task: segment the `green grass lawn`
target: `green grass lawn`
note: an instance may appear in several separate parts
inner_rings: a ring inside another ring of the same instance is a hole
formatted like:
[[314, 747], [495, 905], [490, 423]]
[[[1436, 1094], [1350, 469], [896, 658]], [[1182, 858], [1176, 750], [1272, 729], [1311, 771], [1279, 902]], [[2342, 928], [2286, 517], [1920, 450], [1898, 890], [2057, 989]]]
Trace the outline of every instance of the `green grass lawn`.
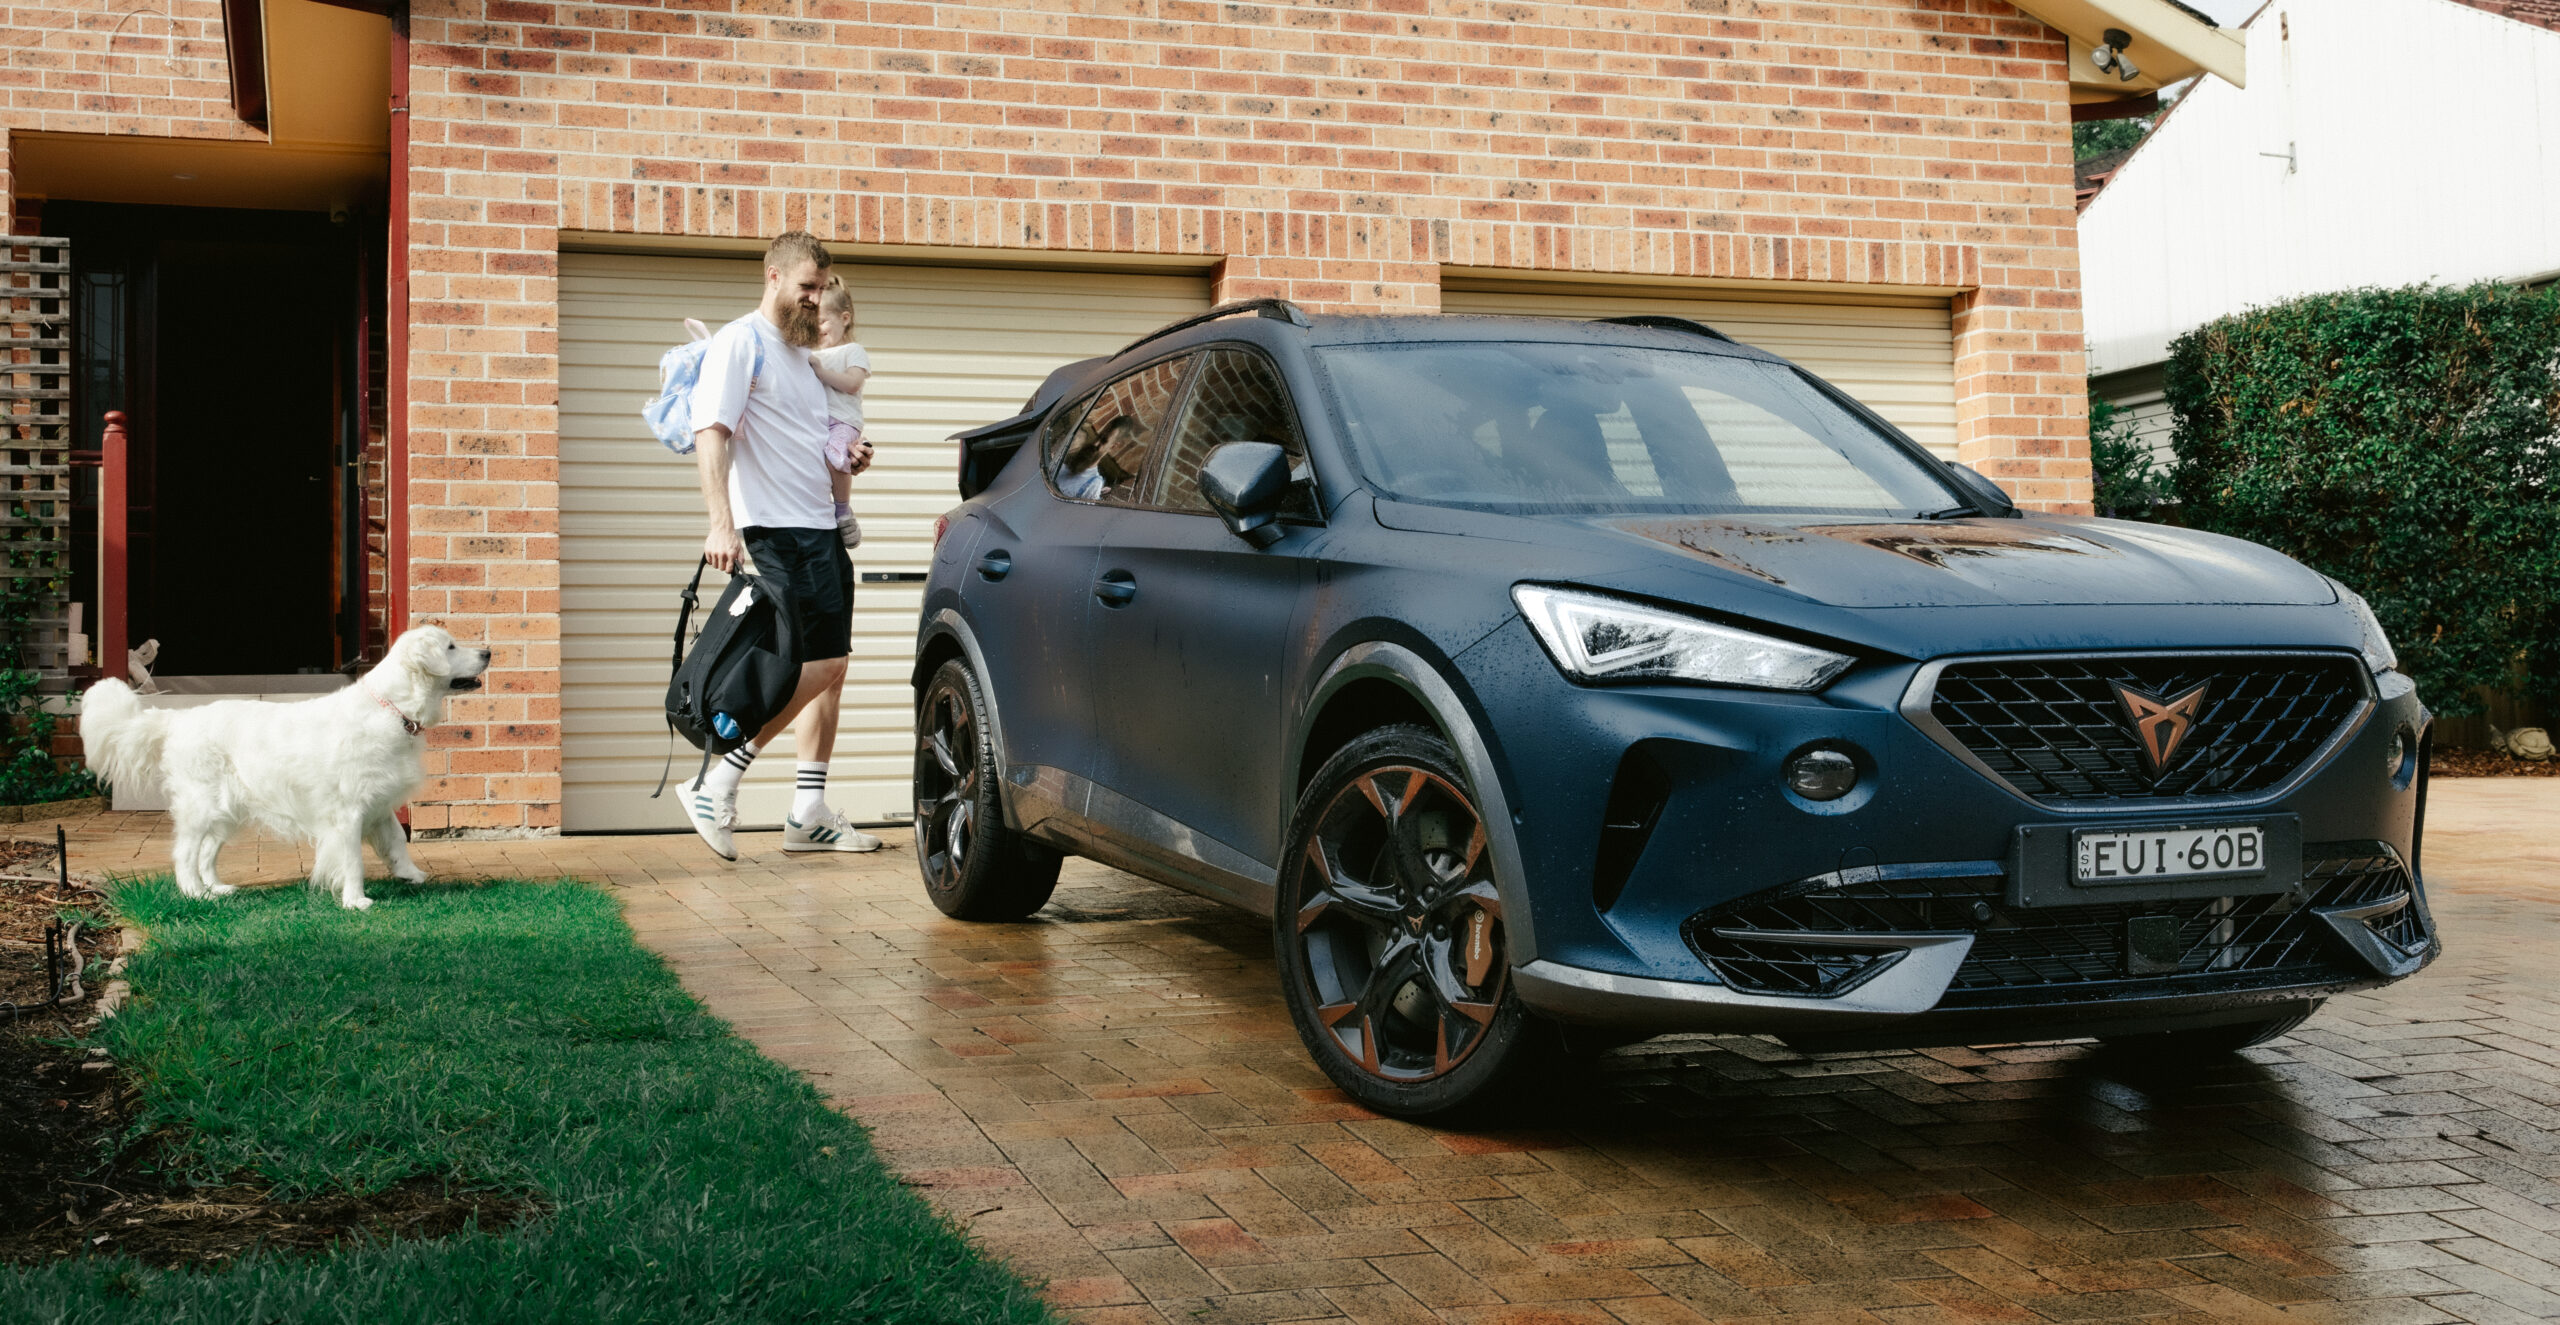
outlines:
[[417, 1175], [538, 1195], [550, 1212], [513, 1228], [432, 1241], [367, 1243], [320, 1255], [252, 1255], [221, 1271], [164, 1272], [113, 1259], [85, 1259], [29, 1270], [0, 1268], [0, 1322], [350, 1322], [1029, 1322], [1049, 1319], [1032, 1292], [884, 1172], [861, 1129], [705, 1013], [634, 939], [607, 892], [579, 884], [370, 885], [380, 905], [358, 914], [298, 885], [196, 903], [160, 879], [124, 887], [115, 902], [150, 940], [128, 969], [136, 998], [100, 1035], [142, 1086], [146, 1124], [181, 1129], [187, 1140], [170, 1158], [190, 1180], [213, 1184], [248, 1171], [286, 1196], [338, 1189], [372, 1191]]

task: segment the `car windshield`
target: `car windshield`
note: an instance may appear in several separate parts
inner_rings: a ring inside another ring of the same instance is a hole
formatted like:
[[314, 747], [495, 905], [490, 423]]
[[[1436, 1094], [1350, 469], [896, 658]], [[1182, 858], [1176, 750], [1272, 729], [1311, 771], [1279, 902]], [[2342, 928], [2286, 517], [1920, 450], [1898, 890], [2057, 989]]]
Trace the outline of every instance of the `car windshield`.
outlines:
[[1964, 500], [1926, 465], [1786, 366], [1724, 355], [1632, 346], [1531, 342], [1448, 341], [1330, 347], [1318, 355], [1342, 422], [1365, 475], [1388, 496], [1421, 502], [1514, 512], [1777, 513], [1901, 517], [1941, 511]]

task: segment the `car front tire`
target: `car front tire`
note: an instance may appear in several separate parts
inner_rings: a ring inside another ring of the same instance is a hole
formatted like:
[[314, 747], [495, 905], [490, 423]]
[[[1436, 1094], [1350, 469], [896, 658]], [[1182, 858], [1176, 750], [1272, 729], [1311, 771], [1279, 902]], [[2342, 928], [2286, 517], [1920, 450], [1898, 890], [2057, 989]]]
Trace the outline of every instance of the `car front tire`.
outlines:
[[1292, 1019], [1317, 1065], [1354, 1100], [1379, 1112], [1410, 1118], [1466, 1116], [1509, 1098], [1558, 1047], [1555, 1029], [1523, 1008], [1512, 986], [1503, 913], [1481, 815], [1454, 752], [1435, 731], [1402, 724], [1361, 735], [1325, 762], [1298, 803], [1281, 872], [1273, 926], [1275, 953]]
[[928, 683], [917, 710], [917, 749], [914, 773], [916, 854], [928, 895], [939, 910], [956, 919], [992, 922], [1020, 921], [1040, 909], [1053, 893], [1062, 861], [1060, 853], [1010, 830], [1004, 822], [994, 744], [981, 683], [965, 658], [945, 661]]

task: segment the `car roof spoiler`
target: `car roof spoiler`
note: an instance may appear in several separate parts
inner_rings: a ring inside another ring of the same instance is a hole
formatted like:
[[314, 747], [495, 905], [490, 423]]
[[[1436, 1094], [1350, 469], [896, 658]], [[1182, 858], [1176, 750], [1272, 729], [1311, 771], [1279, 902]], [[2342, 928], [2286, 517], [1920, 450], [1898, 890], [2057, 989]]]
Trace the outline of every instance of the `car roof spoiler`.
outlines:
[[1596, 319], [1598, 323], [1677, 331], [1703, 336], [1729, 344], [1741, 344], [1732, 337], [1696, 320], [1668, 315], [1646, 314]]
[[1249, 313], [1261, 317], [1284, 321], [1301, 329], [1311, 328], [1312, 323], [1305, 312], [1289, 299], [1275, 297], [1263, 297], [1232, 302], [1215, 307], [1203, 313], [1176, 321], [1140, 337], [1122, 348], [1120, 354], [1187, 328], [1227, 317]]
[[950, 435], [958, 445], [958, 489], [964, 501], [984, 490], [1057, 404], [1092, 378], [1108, 360], [1099, 357], [1068, 364], [1050, 374], [1024, 404], [1021, 412], [1009, 419]]
[[1046, 413], [1045, 409], [1018, 415], [1004, 421], [953, 435], [952, 440], [959, 444], [958, 489], [964, 501], [984, 490], [1011, 457], [1036, 430]]

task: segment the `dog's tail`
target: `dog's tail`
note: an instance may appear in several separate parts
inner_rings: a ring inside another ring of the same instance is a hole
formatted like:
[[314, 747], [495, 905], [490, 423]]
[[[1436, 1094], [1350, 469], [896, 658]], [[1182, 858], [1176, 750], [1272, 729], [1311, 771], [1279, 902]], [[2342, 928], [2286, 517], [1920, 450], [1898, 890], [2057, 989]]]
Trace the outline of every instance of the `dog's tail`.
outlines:
[[88, 768], [113, 786], [143, 785], [156, 782], [168, 725], [168, 714], [142, 707], [136, 692], [123, 681], [111, 678], [99, 681], [83, 697], [79, 728]]

